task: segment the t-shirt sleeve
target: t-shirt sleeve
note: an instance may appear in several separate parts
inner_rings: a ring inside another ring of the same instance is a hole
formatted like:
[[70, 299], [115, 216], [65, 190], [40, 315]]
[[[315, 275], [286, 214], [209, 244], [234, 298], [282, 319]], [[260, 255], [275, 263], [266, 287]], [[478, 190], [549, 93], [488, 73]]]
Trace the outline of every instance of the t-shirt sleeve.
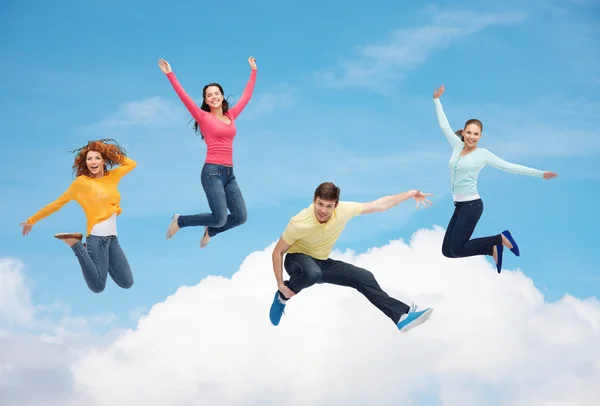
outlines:
[[298, 240], [302, 237], [300, 228], [298, 227], [294, 218], [292, 218], [288, 223], [284, 231], [281, 236], [285, 243], [289, 245], [292, 245]]
[[346, 221], [347, 221], [354, 217], [361, 215], [363, 211], [363, 204], [358, 202], [340, 202], [337, 209], [338, 215]]

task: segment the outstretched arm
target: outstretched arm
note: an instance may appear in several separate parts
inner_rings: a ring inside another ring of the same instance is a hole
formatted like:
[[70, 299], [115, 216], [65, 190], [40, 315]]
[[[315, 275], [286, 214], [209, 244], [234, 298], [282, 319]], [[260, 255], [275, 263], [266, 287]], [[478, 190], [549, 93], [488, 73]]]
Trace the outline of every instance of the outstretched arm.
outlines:
[[452, 129], [444, 112], [439, 98], [445, 91], [444, 84], [434, 92], [434, 102], [436, 110], [436, 113], [440, 127], [442, 131], [453, 148], [462, 145], [463, 143], [458, 137]]
[[251, 99], [255, 85], [256, 79], [257, 69], [256, 65], [255, 58], [249, 57], [248, 61], [251, 67], [251, 72], [249, 80], [239, 100], [229, 111], [230, 114], [233, 119], [237, 118]]
[[511, 163], [500, 158], [495, 155], [488, 150], [484, 150], [486, 163], [493, 167], [510, 173], [522, 175], [538, 177], [546, 179], [556, 178], [557, 174], [552, 172], [546, 172], [539, 170], [527, 167], [522, 165]]
[[417, 209], [421, 203], [427, 209], [427, 203], [432, 204], [426, 197], [433, 195], [429, 193], [422, 193], [417, 190], [411, 190], [403, 193], [382, 197], [369, 203], [362, 203], [363, 209], [361, 214], [367, 214], [386, 211], [402, 202], [403, 202], [411, 198], [415, 199], [417, 203]]
[[70, 188], [56, 200], [43, 208], [25, 221], [19, 224], [23, 226], [22, 234], [27, 235], [30, 231], [32, 227], [35, 223], [52, 214], [59, 210], [73, 198], [70, 195]]
[[170, 65], [166, 60], [160, 59], [158, 63], [159, 67], [165, 74], [172, 85], [176, 93], [187, 109], [195, 120], [199, 121], [208, 113], [200, 109], [189, 95], [185, 91], [179, 82], [172, 70]]
[[275, 246], [272, 254], [273, 268], [274, 273], [277, 283], [278, 288], [283, 294], [288, 299], [296, 294], [286, 286], [283, 281], [283, 256], [288, 250], [291, 246], [290, 244], [286, 243], [282, 236]]

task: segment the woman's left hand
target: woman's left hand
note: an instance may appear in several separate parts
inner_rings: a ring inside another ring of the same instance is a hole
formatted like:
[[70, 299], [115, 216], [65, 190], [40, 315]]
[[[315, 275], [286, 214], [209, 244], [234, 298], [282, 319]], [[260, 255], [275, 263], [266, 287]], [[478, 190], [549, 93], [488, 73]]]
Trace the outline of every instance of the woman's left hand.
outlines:
[[251, 56], [248, 59], [249, 64], [252, 69], [253, 70], [257, 70], [256, 60], [257, 59]]

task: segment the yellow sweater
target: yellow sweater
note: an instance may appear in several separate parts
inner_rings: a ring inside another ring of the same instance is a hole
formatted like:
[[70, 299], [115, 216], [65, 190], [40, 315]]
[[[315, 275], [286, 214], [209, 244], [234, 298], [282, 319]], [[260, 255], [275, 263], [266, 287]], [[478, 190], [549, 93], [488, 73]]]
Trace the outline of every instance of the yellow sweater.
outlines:
[[70, 201], [74, 200], [82, 206], [87, 219], [87, 227], [86, 236], [88, 236], [93, 226], [107, 219], [115, 212], [118, 216], [122, 211], [120, 205], [120, 194], [117, 187], [119, 182], [123, 176], [135, 168], [137, 164], [135, 161], [126, 157], [121, 165], [110, 170], [106, 175], [101, 178], [93, 178], [83, 175], [78, 176], [71, 184], [66, 192], [55, 201], [49, 204], [32, 216], [27, 221], [32, 225], [44, 218], [57, 211]]

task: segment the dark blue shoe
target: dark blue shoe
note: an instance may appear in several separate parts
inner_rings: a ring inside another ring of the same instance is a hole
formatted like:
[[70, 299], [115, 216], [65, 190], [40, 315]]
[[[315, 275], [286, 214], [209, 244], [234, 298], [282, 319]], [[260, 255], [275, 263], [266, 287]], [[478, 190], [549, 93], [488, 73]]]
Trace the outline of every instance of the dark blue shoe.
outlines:
[[284, 312], [286, 304], [282, 303], [280, 296], [280, 291], [276, 291], [274, 299], [270, 309], [270, 315], [269, 313], [271, 323], [275, 326], [278, 325]]
[[502, 235], [508, 239], [514, 248], [510, 249], [511, 252], [518, 257], [520, 254], [519, 248], [516, 242], [512, 236], [510, 232], [511, 231], [506, 230], [502, 232]]
[[504, 248], [502, 244], [498, 245], [496, 245], [497, 250], [497, 254], [498, 260], [496, 265], [498, 274], [499, 273], [501, 273], [502, 268], [503, 248]]
[[428, 320], [431, 316], [433, 309], [429, 308], [421, 311], [417, 311], [417, 306], [413, 305], [407, 314], [402, 316], [404, 317], [396, 324], [401, 333], [404, 333], [422, 324]]

